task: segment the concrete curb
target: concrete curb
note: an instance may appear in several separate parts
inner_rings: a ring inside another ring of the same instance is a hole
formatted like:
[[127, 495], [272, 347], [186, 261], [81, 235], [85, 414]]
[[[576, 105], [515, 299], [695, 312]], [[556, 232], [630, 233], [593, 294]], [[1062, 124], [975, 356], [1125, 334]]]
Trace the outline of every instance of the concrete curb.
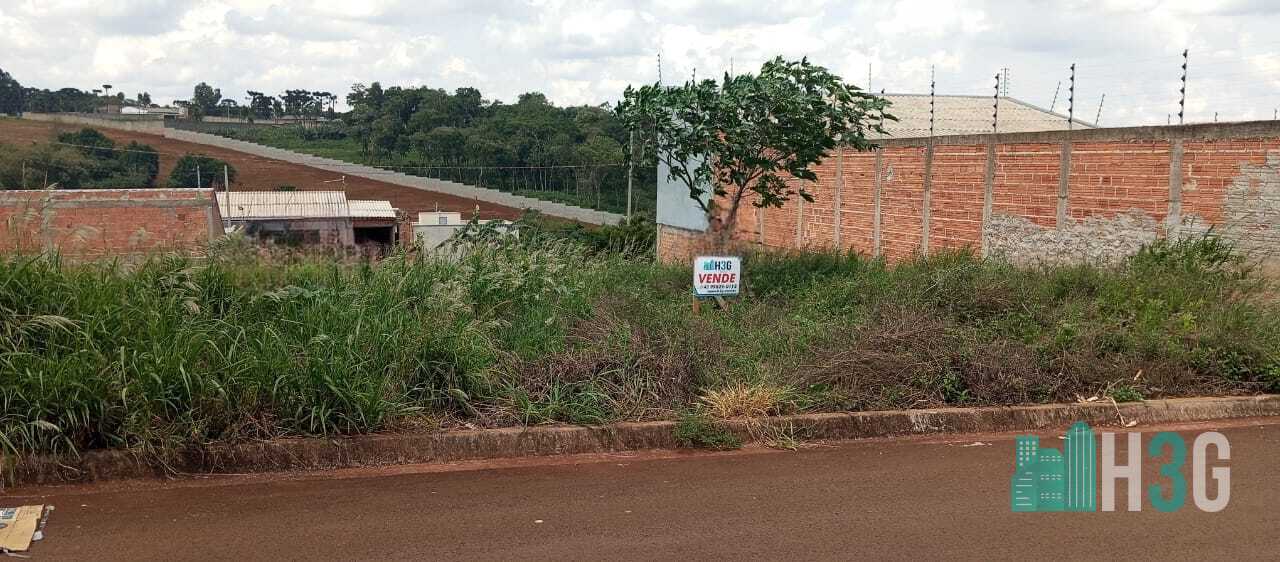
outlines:
[[[518, 457], [678, 448], [674, 435], [675, 421], [612, 424], [598, 427], [552, 426], [440, 432], [428, 434], [371, 435], [337, 439], [283, 439], [183, 451], [167, 461], [169, 469], [182, 473], [235, 473], [325, 469]], [[799, 440], [830, 440], [929, 434], [1000, 432], [1065, 427], [1081, 419], [1096, 427], [1120, 424], [1121, 418], [1149, 424], [1255, 417], [1280, 416], [1280, 394], [1247, 397], [1169, 399], [1120, 404], [1102, 403], [811, 414], [718, 422], [747, 443], [781, 431]], [[20, 460], [4, 474], [10, 484], [43, 484], [151, 477], [165, 475], [164, 468], [128, 451], [93, 451], [77, 459], [30, 458]]]

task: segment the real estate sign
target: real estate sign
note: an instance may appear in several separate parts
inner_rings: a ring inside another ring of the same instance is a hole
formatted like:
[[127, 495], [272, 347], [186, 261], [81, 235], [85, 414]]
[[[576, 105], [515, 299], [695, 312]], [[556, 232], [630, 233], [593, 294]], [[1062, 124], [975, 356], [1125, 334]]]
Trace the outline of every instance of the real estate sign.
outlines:
[[694, 262], [694, 294], [699, 297], [728, 296], [735, 296], [739, 294], [742, 280], [741, 265], [741, 258], [734, 256], [698, 256]]

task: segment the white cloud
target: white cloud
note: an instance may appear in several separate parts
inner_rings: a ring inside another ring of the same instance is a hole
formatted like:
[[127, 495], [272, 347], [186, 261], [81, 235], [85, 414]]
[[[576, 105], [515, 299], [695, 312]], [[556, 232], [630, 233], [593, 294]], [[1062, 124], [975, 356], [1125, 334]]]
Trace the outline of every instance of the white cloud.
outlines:
[[273, 92], [299, 88], [345, 93], [353, 82], [479, 88], [487, 98], [512, 101], [523, 91], [543, 91], [560, 104], [595, 104], [616, 100], [625, 85], [655, 81], [659, 50], [667, 83], [734, 70], [750, 72], [772, 56], [807, 57], [862, 86], [871, 63], [873, 90], [927, 92], [930, 66], [936, 69], [939, 93], [989, 94], [992, 76], [1004, 66], [1011, 69], [1010, 94], [1033, 103], [1063, 108], [1068, 64], [1077, 63], [1076, 111], [1092, 119], [1102, 93], [1108, 94], [1102, 121], [1111, 125], [1159, 123], [1176, 111], [1182, 48], [1190, 48], [1189, 120], [1264, 118], [1280, 105], [1280, 43], [1272, 31], [1280, 21], [1280, 6], [1264, 0], [1144, 0], [1140, 2], [1074, 0], [1054, 3], [1011, 3], [994, 0], [845, 2], [830, 0], [638, 0], [608, 3], [588, 0], [196, 0], [185, 2], [166, 0], [31, 0], [0, 3], [0, 65], [27, 86], [95, 88], [106, 82], [131, 96], [145, 89], [158, 100], [188, 97], [195, 82], [206, 81], [237, 100], [249, 89]]

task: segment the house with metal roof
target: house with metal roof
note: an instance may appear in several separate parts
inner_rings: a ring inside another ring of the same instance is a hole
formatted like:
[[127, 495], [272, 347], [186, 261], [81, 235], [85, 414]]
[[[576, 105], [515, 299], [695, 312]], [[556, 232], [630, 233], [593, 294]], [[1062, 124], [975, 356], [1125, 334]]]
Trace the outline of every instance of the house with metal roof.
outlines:
[[[1010, 97], [1002, 96], [997, 99], [993, 96], [967, 95], [936, 95], [931, 97], [927, 94], [890, 94], [879, 94], [892, 103], [887, 111], [898, 121], [886, 119], [883, 123], [888, 135], [875, 134], [870, 138], [913, 138], [930, 136], [930, 102], [932, 98], [933, 126], [932, 134], [936, 136], [953, 135], [1052, 131], [1068, 129], [1068, 116]], [[1074, 118], [1069, 128], [1092, 129], [1096, 125]]]
[[340, 191], [232, 191], [216, 193], [217, 200], [224, 227], [229, 231], [238, 231], [257, 239], [290, 246], [311, 245], [348, 248], [374, 246], [385, 250], [395, 243], [399, 236], [398, 211], [387, 201], [363, 200], [348, 200], [345, 193]]

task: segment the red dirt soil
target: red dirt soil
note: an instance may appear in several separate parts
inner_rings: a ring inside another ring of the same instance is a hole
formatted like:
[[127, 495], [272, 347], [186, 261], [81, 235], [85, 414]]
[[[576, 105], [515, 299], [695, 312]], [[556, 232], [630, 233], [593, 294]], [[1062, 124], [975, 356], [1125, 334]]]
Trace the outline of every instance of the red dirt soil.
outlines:
[[[237, 170], [237, 178], [232, 182], [231, 191], [273, 190], [279, 185], [291, 185], [300, 190], [343, 190], [341, 182], [323, 183], [339, 179], [340, 174], [310, 167], [252, 155], [222, 148], [174, 140], [162, 136], [98, 127], [99, 131], [120, 145], [135, 141], [152, 146], [160, 153], [160, 171], [156, 184], [163, 185], [178, 158], [187, 153], [199, 153], [225, 161]], [[347, 176], [345, 191], [350, 199], [386, 200], [416, 220], [417, 212], [437, 210], [462, 212], [468, 215], [478, 206], [481, 218], [514, 219], [522, 212], [513, 208], [362, 178]], [[84, 126], [78, 125], [0, 118], [0, 144], [21, 144], [52, 141], [58, 132], [76, 131]]]

